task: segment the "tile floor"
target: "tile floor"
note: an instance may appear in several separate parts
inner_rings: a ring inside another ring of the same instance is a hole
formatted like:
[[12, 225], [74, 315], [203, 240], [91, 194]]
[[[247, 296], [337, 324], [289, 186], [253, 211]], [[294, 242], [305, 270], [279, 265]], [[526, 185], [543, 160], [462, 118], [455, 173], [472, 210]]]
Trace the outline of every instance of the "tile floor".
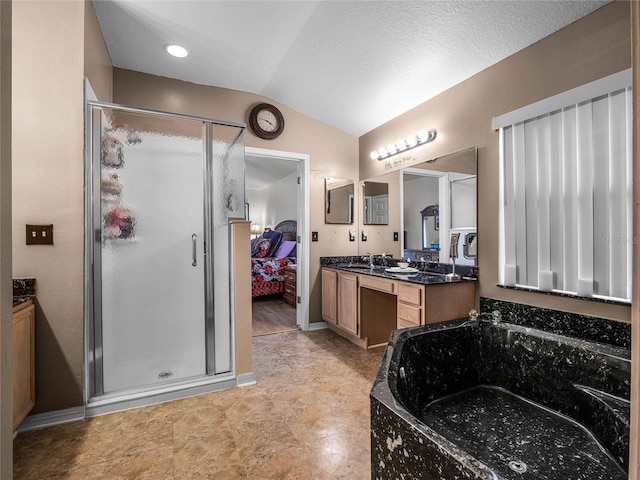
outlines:
[[368, 394], [384, 351], [383, 347], [365, 351], [328, 330], [310, 332], [292, 332], [254, 338], [254, 369], [257, 385], [224, 391], [98, 417], [21, 434], [14, 441], [14, 480], [54, 479], [83, 480], [154, 479], [212, 479], [231, 480], [235, 479], [356, 480], [370, 478], [369, 400]]

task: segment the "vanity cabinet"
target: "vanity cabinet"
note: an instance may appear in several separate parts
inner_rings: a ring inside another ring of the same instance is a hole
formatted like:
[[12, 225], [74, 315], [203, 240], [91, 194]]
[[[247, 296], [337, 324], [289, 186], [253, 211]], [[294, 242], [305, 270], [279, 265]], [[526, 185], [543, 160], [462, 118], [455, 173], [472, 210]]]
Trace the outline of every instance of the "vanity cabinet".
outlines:
[[393, 330], [467, 317], [469, 311], [475, 306], [475, 282], [464, 282], [421, 284], [361, 273], [356, 273], [322, 267], [322, 317], [331, 329], [355, 343], [365, 348], [369, 348], [386, 344]]
[[13, 427], [14, 431], [35, 405], [35, 310], [33, 301], [29, 299], [27, 303], [14, 308], [12, 319], [12, 346], [13, 352], [12, 356], [13, 364], [12, 370], [13, 374]]

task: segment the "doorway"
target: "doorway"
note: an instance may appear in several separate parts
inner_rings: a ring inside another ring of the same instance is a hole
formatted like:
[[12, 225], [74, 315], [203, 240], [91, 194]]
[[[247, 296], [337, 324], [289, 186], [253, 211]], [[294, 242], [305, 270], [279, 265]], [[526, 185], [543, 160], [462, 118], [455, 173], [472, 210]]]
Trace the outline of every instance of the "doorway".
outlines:
[[[308, 216], [309, 194], [308, 184], [309, 172], [309, 155], [305, 154], [249, 147], [245, 147], [245, 162], [248, 170], [253, 166], [259, 170], [259, 175], [263, 178], [275, 178], [279, 175], [273, 175], [273, 170], [279, 170], [283, 173], [281, 178], [288, 177], [290, 181], [294, 182], [293, 188], [295, 193], [285, 194], [281, 192], [280, 199], [289, 204], [289, 209], [280, 214], [277, 207], [265, 213], [266, 209], [257, 204], [252, 207], [251, 194], [247, 189], [249, 217], [257, 231], [262, 232], [264, 228], [273, 228], [281, 222], [287, 220], [295, 220], [296, 225], [295, 238], [295, 294], [293, 300], [295, 307], [295, 325], [291, 327], [309, 330], [308, 283]], [[250, 172], [247, 172], [247, 188], [250, 188]], [[281, 308], [280, 302], [284, 302], [278, 298], [277, 310]], [[291, 282], [290, 273], [284, 272]], [[291, 313], [292, 305], [283, 305], [289, 308]], [[293, 216], [296, 218], [282, 218], [285, 216]], [[295, 200], [295, 209], [291, 209]], [[277, 316], [277, 311], [272, 314]]]

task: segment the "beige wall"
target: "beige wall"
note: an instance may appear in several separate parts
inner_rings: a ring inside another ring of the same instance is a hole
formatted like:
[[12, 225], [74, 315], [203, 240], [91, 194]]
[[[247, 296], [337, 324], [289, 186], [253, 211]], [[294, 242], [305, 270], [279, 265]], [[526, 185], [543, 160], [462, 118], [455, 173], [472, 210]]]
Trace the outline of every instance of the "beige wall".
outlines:
[[[80, 1], [58, 2], [37, 2], [20, 0], [13, 3], [13, 277], [35, 277], [37, 282], [36, 333], [36, 406], [33, 413], [62, 409], [83, 404], [84, 369], [83, 300], [83, 243], [84, 239], [83, 198], [83, 151], [84, 3]], [[26, 223], [54, 225], [54, 246], [25, 246], [25, 227]]]
[[85, 0], [85, 8], [84, 63], [85, 75], [88, 79], [98, 99], [104, 102], [112, 102], [112, 80], [113, 66], [100, 29], [93, 4], [90, 0]]
[[252, 308], [250, 283], [251, 279], [251, 267], [250, 242], [246, 241], [250, 236], [250, 221], [233, 221], [232, 226], [234, 285], [233, 292], [235, 323], [235, 369], [237, 375], [252, 373]]
[[258, 139], [248, 128], [245, 138], [245, 146], [307, 154], [310, 158], [310, 181], [309, 185], [310, 209], [309, 217], [310, 231], [319, 231], [319, 242], [310, 243], [310, 267], [309, 271], [310, 299], [310, 322], [321, 321], [319, 266], [319, 256], [357, 254], [357, 242], [348, 242], [348, 225], [324, 225], [324, 177], [358, 178], [358, 138], [307, 116], [288, 107], [261, 96], [245, 92], [207, 86], [115, 68], [113, 83], [113, 98], [115, 103], [151, 109], [174, 112], [235, 122], [246, 122], [248, 113], [254, 104], [265, 101], [274, 103], [282, 112], [285, 118], [285, 132], [273, 141]]
[[437, 128], [438, 134], [434, 142], [410, 151], [412, 158], [405, 166], [472, 146], [478, 146], [478, 219], [480, 280], [478, 293], [482, 296], [625, 321], [630, 321], [630, 307], [504, 289], [496, 287], [498, 275], [498, 134], [492, 130], [492, 117], [622, 70], [631, 67], [629, 2], [613, 2], [550, 36], [491, 67], [410, 111], [385, 124], [360, 138], [360, 179], [366, 179], [384, 173], [384, 162], [370, 160], [369, 152], [421, 129]]

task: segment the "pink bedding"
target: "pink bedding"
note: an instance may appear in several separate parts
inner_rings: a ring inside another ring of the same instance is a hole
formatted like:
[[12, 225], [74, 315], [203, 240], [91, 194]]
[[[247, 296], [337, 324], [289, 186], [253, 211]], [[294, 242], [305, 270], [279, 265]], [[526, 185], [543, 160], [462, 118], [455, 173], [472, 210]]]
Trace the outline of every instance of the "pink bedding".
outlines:
[[251, 258], [252, 268], [252, 296], [260, 296], [281, 293], [284, 291], [284, 268], [290, 264], [294, 264], [296, 260], [289, 258], [281, 258], [270, 257], [266, 258]]

